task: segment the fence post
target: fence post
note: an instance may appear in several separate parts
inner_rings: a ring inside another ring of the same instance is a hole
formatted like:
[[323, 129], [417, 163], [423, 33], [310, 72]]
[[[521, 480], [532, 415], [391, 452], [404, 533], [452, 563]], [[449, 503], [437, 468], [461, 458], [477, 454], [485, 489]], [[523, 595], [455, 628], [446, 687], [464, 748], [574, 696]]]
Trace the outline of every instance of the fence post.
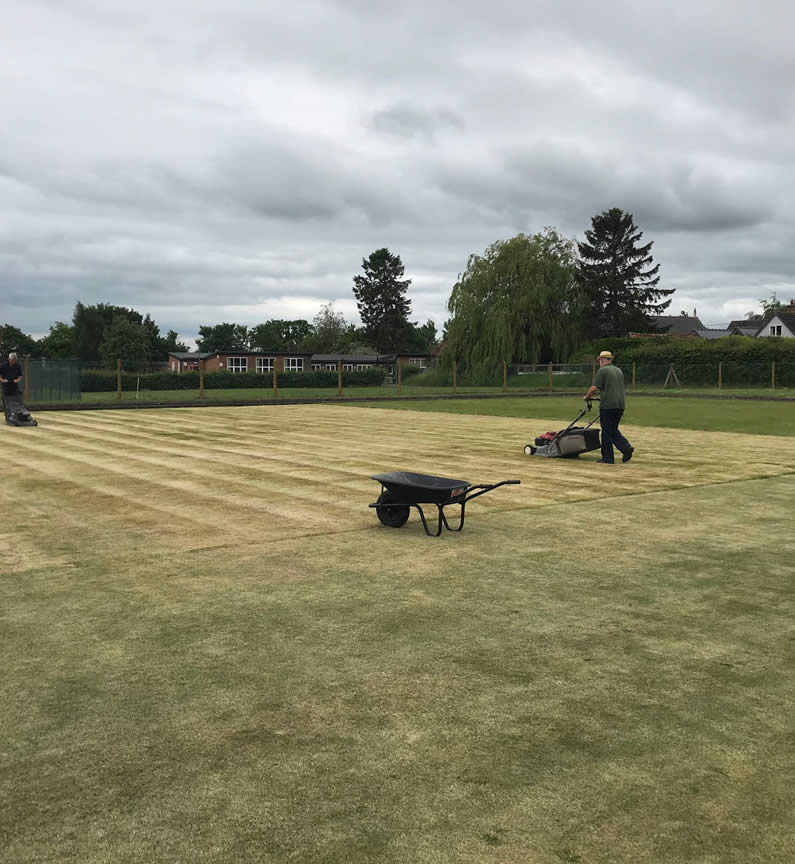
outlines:
[[24, 382], [23, 389], [24, 395], [23, 397], [25, 402], [27, 403], [29, 396], [29, 358], [26, 357], [24, 361]]
[[453, 366], [453, 393], [455, 394], [457, 391], [457, 360], [454, 359]]
[[592, 385], [595, 378], [596, 370], [596, 365], [593, 361], [592, 364]]
[[636, 361], [633, 361], [632, 366], [632, 385], [633, 391], [636, 387]]
[[278, 397], [277, 366], [277, 358], [274, 358], [273, 363], [273, 390], [274, 398]]
[[718, 368], [718, 390], [722, 390], [722, 361], [719, 361]]
[[340, 357], [338, 360], [338, 390], [337, 394], [340, 398], [342, 394], [342, 362]]
[[117, 360], [117, 399], [121, 401], [122, 395], [121, 372], [121, 360], [119, 357]]
[[771, 389], [775, 389], [775, 360], [774, 360], [772, 361], [771, 362]]
[[199, 358], [199, 367], [200, 389], [199, 397], [202, 399], [205, 397], [204, 379], [205, 363], [205, 358]]
[[551, 393], [552, 389], [552, 371], [553, 365], [551, 360], [548, 365], [548, 389]]
[[402, 376], [401, 365], [398, 358], [396, 359], [397, 373], [397, 392], [399, 396], [402, 391]]
[[507, 364], [504, 360], [503, 365], [503, 392], [507, 392]]

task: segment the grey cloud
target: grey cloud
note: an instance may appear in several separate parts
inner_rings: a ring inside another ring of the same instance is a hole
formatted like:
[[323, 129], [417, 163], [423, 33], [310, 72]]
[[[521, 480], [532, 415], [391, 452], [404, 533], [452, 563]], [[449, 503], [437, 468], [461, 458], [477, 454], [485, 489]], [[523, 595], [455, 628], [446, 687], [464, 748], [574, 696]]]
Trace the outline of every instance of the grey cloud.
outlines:
[[419, 136], [433, 142], [438, 131], [447, 129], [463, 130], [467, 127], [464, 118], [454, 110], [447, 108], [428, 109], [412, 106], [404, 103], [394, 105], [374, 112], [368, 123], [375, 131], [405, 139], [409, 139]]
[[153, 8], [147, 0], [65, 0], [21, 5], [4, 23], [6, 49], [0, 57], [0, 112], [12, 120], [0, 129], [0, 270], [4, 319], [39, 332], [55, 320], [69, 320], [76, 299], [163, 311], [163, 329], [193, 330], [223, 304], [233, 303], [248, 324], [270, 317], [269, 309], [306, 309], [317, 297], [351, 307], [351, 279], [366, 254], [383, 244], [402, 254], [412, 285], [413, 319], [444, 321], [446, 297], [469, 254], [511, 234], [551, 225], [580, 236], [594, 214], [613, 205], [632, 210], [671, 286], [716, 310], [765, 294], [764, 285], [795, 285], [795, 269], [789, 247], [795, 224], [795, 174], [792, 33], [795, 7], [777, 0], [759, 6], [740, 0], [600, 5], [578, 0], [561, 5], [505, 1], [488, 10], [468, 1], [317, 0], [284, 6], [239, 0], [178, 0]]

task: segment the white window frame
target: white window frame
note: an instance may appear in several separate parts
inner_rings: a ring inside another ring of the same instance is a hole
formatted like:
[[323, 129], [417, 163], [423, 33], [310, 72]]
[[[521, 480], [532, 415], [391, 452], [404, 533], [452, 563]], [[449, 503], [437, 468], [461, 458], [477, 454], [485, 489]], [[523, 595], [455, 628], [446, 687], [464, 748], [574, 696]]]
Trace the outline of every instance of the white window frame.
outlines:
[[304, 357], [286, 357], [284, 361], [284, 372], [304, 372]]
[[231, 356], [227, 358], [227, 370], [233, 374], [240, 374], [248, 372], [248, 356]]
[[256, 357], [256, 372], [259, 374], [265, 374], [273, 372], [275, 367], [275, 358], [271, 357]]
[[427, 362], [426, 358], [409, 358], [408, 363], [412, 366], [416, 366], [424, 369], [427, 368]]
[[337, 371], [337, 367], [338, 368], [336, 363], [326, 363], [324, 367], [325, 371]]
[[782, 325], [770, 325], [770, 336], [781, 336], [782, 330]]
[[355, 367], [356, 371], [360, 371], [372, 368], [372, 364], [357, 364]]

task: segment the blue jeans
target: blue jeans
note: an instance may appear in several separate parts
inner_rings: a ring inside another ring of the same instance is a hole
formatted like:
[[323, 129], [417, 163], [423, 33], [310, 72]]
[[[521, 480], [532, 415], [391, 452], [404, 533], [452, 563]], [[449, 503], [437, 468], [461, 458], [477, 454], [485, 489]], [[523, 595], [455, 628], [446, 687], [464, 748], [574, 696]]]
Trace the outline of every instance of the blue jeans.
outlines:
[[627, 452], [631, 447], [630, 443], [619, 430], [619, 423], [624, 412], [624, 409], [600, 409], [600, 422], [602, 433], [601, 453], [603, 462], [614, 463], [614, 445], [622, 454]]

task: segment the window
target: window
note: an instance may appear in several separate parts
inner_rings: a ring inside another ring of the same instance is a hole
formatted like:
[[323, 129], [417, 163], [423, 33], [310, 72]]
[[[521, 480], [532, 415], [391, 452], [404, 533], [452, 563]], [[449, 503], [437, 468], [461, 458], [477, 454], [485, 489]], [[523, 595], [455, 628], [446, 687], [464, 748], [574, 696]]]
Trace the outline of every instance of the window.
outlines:
[[312, 365], [313, 372], [314, 371], [319, 371], [323, 369], [323, 365], [324, 364], [316, 363]]
[[372, 368], [372, 364], [359, 364], [355, 367], [357, 371], [359, 371]]
[[269, 357], [265, 358], [259, 356], [256, 360], [256, 372], [262, 374], [272, 372], [274, 368], [274, 358]]
[[227, 361], [227, 367], [229, 372], [234, 374], [247, 372], [248, 366], [247, 357], [229, 357]]
[[343, 364], [342, 369], [345, 371], [352, 371], [355, 369], [354, 368], [353, 364]]
[[409, 358], [409, 365], [416, 366], [422, 368], [426, 368], [426, 358]]
[[284, 362], [285, 364], [285, 371], [303, 371], [303, 358], [299, 357], [287, 357]]
[[337, 364], [335, 363], [326, 363], [325, 366], [325, 370], [332, 371], [337, 371]]
[[770, 331], [769, 336], [781, 336], [782, 332], [782, 325], [770, 325]]

